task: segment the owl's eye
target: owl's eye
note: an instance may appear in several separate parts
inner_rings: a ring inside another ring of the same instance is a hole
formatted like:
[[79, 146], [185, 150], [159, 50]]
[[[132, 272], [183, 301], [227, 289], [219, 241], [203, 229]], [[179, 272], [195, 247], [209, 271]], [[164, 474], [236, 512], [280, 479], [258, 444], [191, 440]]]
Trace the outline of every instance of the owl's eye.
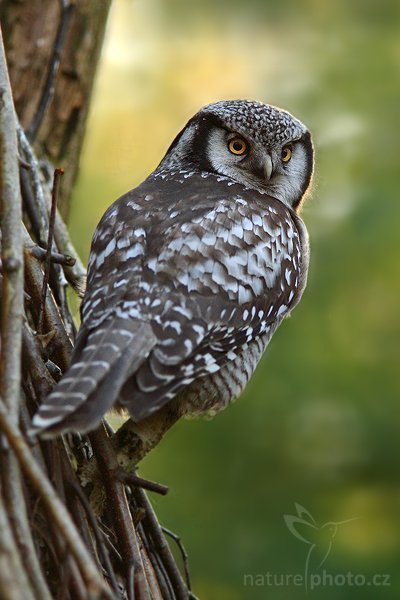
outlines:
[[230, 140], [228, 144], [228, 148], [230, 152], [236, 155], [242, 155], [246, 153], [247, 149], [247, 144], [243, 138], [239, 137], [236, 137], [231, 140]]
[[291, 159], [292, 155], [292, 150], [291, 146], [285, 146], [282, 150], [281, 157], [282, 161], [286, 163]]

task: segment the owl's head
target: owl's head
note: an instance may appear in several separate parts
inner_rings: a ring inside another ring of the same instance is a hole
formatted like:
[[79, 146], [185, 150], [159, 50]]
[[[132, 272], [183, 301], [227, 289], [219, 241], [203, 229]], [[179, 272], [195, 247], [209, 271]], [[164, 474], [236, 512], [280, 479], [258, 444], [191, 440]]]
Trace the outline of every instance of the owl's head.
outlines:
[[313, 170], [313, 148], [310, 132], [301, 122], [286, 111], [273, 106], [254, 101], [234, 100], [219, 102], [205, 106], [191, 119], [170, 146], [159, 168], [178, 168], [193, 169], [223, 175], [250, 188], [277, 198], [294, 210], [299, 211], [301, 202], [310, 186]]

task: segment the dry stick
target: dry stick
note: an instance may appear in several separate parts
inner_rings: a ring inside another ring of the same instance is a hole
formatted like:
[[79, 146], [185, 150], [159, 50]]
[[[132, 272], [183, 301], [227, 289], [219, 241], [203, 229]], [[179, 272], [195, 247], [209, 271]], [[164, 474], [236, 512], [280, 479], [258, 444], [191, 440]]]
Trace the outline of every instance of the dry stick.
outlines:
[[156, 549], [159, 553], [172, 583], [177, 600], [188, 600], [189, 593], [176, 564], [168, 544], [163, 534], [153, 509], [144, 491], [140, 488], [136, 488], [133, 492], [139, 505], [144, 507], [146, 511], [146, 515], [143, 520], [143, 527], [147, 523], [148, 530], [152, 537]]
[[9, 518], [21, 553], [23, 557], [24, 568], [32, 585], [32, 589], [33, 595], [41, 600], [51, 600], [51, 595], [41, 569], [40, 563], [37, 556], [29, 521], [29, 514], [26, 504], [24, 490], [19, 466], [15, 456], [8, 451], [2, 462], [2, 477], [4, 485], [3, 492]]
[[[55, 347], [55, 352], [57, 363], [63, 371], [69, 366], [72, 349], [72, 344], [66, 332], [61, 320], [60, 314], [52, 296], [47, 294], [43, 318], [47, 331], [54, 331], [55, 333], [52, 343]], [[41, 299], [41, 294], [43, 283], [43, 274], [38, 261], [28, 252], [25, 253], [25, 275], [27, 288], [28, 292], [32, 299], [32, 311], [38, 323], [39, 315], [39, 310]]]
[[26, 590], [28, 590], [28, 584], [21, 566], [20, 560], [6, 512], [0, 501], [0, 529], [1, 533], [0, 540], [0, 556], [1, 554], [0, 567], [1, 595], [2, 600], [27, 600]]
[[67, 510], [58, 497], [52, 485], [42, 470], [32, 456], [31, 451], [18, 429], [9, 419], [4, 402], [0, 399], [0, 429], [5, 436], [14, 451], [25, 474], [34, 488], [41, 497], [50, 517], [57, 526], [72, 554], [76, 561], [87, 587], [89, 595], [93, 593], [93, 598], [106, 598], [116, 600], [100, 574], [90, 554], [83, 543], [77, 530]]
[[[52, 388], [54, 386], [54, 382], [50, 376], [43, 362], [39, 345], [28, 326], [25, 324], [23, 330], [23, 360], [25, 375], [29, 374], [32, 379], [36, 393], [39, 398], [44, 398]], [[70, 570], [70, 578], [72, 590], [74, 597], [82, 599], [86, 597], [83, 582], [75, 562], [72, 562], [69, 566]], [[47, 542], [48, 547], [54, 552], [57, 552], [58, 556], [55, 562], [60, 564], [60, 554], [65, 553], [65, 546], [56, 529], [54, 532], [54, 546]], [[32, 451], [40, 465], [45, 469], [45, 464], [39, 444], [35, 444]], [[89, 539], [89, 535], [84, 536], [86, 532], [77, 512], [73, 511], [75, 518], [80, 524], [80, 530], [83, 537], [87, 544]], [[61, 455], [60, 461], [64, 460], [63, 467], [65, 472], [70, 467], [67, 456]], [[67, 479], [67, 475], [64, 475], [63, 479]]]
[[101, 522], [99, 522], [99, 527], [102, 532], [103, 535], [106, 543], [115, 559], [116, 560], [120, 563], [122, 562], [122, 558], [121, 555], [111, 540], [111, 537], [115, 538], [115, 534], [114, 533], [105, 523]]
[[[73, 257], [56, 252], [52, 251], [50, 254], [51, 262], [53, 263], [60, 264], [66, 266], [73, 266], [76, 261]], [[32, 255], [39, 260], [44, 261], [47, 255], [47, 251], [39, 246], [33, 244], [29, 249]]]
[[61, 18], [56, 35], [52, 54], [46, 79], [37, 110], [27, 130], [28, 136], [31, 140], [34, 140], [45, 115], [46, 110], [54, 94], [55, 88], [55, 82], [59, 68], [66, 36], [72, 15], [73, 3], [63, 0], [61, 3]]
[[[40, 231], [38, 237], [42, 242], [46, 239], [47, 223], [47, 217], [46, 202], [43, 191], [39, 163], [22, 127], [17, 123], [18, 140], [25, 157], [30, 166], [29, 174], [31, 178], [33, 190], [31, 201], [34, 205], [32, 211], [36, 207], [37, 214], [40, 215]], [[57, 210], [54, 231], [54, 238], [57, 246], [58, 252], [75, 258], [75, 264], [64, 268], [65, 276], [74, 289], [79, 293], [80, 292], [81, 282], [85, 280], [86, 275], [86, 271], [69, 237], [68, 231], [58, 211]]]
[[178, 535], [166, 528], [162, 526], [161, 528], [162, 532], [170, 537], [176, 544], [181, 554], [182, 560], [184, 567], [186, 583], [189, 591], [191, 591], [191, 580], [189, 566], [189, 557], [184, 545], [181, 539]]
[[45, 265], [42, 289], [41, 298], [41, 305], [38, 324], [37, 328], [39, 333], [43, 333], [43, 317], [46, 300], [47, 290], [49, 280], [51, 264], [51, 254], [53, 242], [53, 238], [57, 203], [60, 178], [64, 174], [64, 170], [57, 167], [54, 171], [52, 193], [51, 208], [49, 221], [47, 245], [45, 261]]
[[21, 199], [19, 183], [19, 173], [16, 132], [15, 127], [15, 116], [1, 35], [0, 31], [0, 178], [2, 246], [3, 286], [1, 342], [2, 351], [1, 356], [1, 394], [15, 422], [18, 417], [20, 382], [21, 329], [24, 309], [23, 302], [23, 255], [21, 229]]
[[135, 571], [133, 563], [129, 568], [128, 570], [127, 577], [127, 596], [128, 600], [135, 600], [135, 594], [134, 583]]
[[[26, 323], [23, 329], [23, 347], [24, 371], [31, 376], [36, 393], [39, 398], [44, 398], [54, 386], [54, 382], [50, 376], [45, 365], [44, 365], [38, 343]], [[86, 594], [83, 588], [83, 583], [75, 562], [72, 562], [70, 566], [70, 576], [74, 597], [79, 598], [84, 598]], [[70, 474], [72, 470], [66, 455], [60, 455], [59, 459], [62, 461], [63, 471], [62, 480], [70, 480]], [[81, 535], [88, 546], [89, 535], [86, 531], [85, 526], [76, 511], [71, 511], [75, 516], [75, 520], [79, 522]], [[58, 556], [56, 562], [60, 563], [60, 554], [65, 547], [55, 531], [55, 546], [49, 546], [55, 553], [57, 548]], [[32, 450], [40, 464], [45, 468], [45, 464], [39, 445], [36, 444]], [[58, 468], [56, 474], [61, 470]]]
[[[34, 383], [35, 391], [39, 398], [45, 397], [54, 386], [54, 382], [50, 376], [43, 362], [38, 342], [26, 324], [23, 329], [23, 352], [25, 373], [30, 375]], [[68, 566], [72, 569], [70, 576], [74, 597], [84, 598], [86, 595], [85, 590], [81, 591], [82, 585], [80, 575], [75, 562]], [[72, 476], [72, 470], [67, 455], [61, 454], [59, 458], [63, 466], [62, 480], [70, 483]], [[89, 537], [86, 524], [76, 510], [72, 512], [84, 540], [89, 547]], [[60, 563], [60, 552], [63, 552], [61, 540], [56, 537], [55, 541], [55, 545], [58, 555], [56, 563]], [[36, 453], [41, 465], [45, 465], [40, 449], [40, 445], [36, 444], [31, 451]], [[55, 471], [53, 468], [52, 472], [60, 472], [60, 468]], [[51, 545], [52, 550], [56, 552], [55, 548]]]
[[[48, 226], [48, 217], [46, 207], [46, 203], [40, 171], [39, 164], [23, 128], [17, 121], [17, 131], [18, 139], [21, 151], [30, 166], [29, 173], [24, 170], [21, 173], [21, 178], [22, 188], [25, 198], [25, 202], [30, 201], [29, 214], [34, 221], [35, 233], [39, 241], [44, 244], [46, 239], [46, 233]], [[32, 190], [30, 189], [29, 181], [31, 182]]]
[[157, 582], [163, 600], [175, 600], [175, 597], [171, 582], [160, 557], [154, 549], [147, 533], [142, 524], [139, 522], [138, 529], [152, 564], [153, 569], [156, 575]]
[[93, 546], [93, 539], [90, 532], [90, 526], [88, 522], [87, 516], [85, 511], [76, 495], [71, 495], [70, 483], [79, 487], [79, 481], [77, 473], [72, 466], [70, 458], [71, 450], [65, 438], [62, 438], [63, 444], [58, 446], [58, 453], [60, 464], [61, 477], [64, 487], [66, 500], [71, 515], [73, 515], [75, 522], [80, 532], [82, 538], [86, 545], [91, 551], [93, 556], [96, 560], [98, 568], [101, 567], [100, 562]]
[[166, 495], [169, 490], [168, 486], [151, 481], [143, 478], [139, 476], [134, 473], [125, 471], [121, 469], [118, 471], [117, 475], [120, 480], [135, 487], [140, 487], [147, 490], [152, 491], [161, 495]]
[[47, 228], [47, 211], [43, 213], [38, 209], [33, 190], [33, 186], [34, 186], [31, 175], [22, 169], [20, 171], [20, 178], [21, 190], [23, 202], [23, 206], [27, 219], [30, 224], [30, 229], [35, 238], [36, 242], [45, 247], [46, 234]]
[[99, 527], [91, 506], [86, 496], [79, 485], [73, 481], [69, 481], [68, 484], [79, 500], [86, 513], [87, 518], [96, 540], [99, 554], [101, 558], [103, 567], [107, 573], [109, 579], [112, 587], [117, 597], [121, 598], [120, 591], [113, 567], [111, 563], [108, 551], [105, 545], [104, 538], [105, 536]]
[[[87, 530], [85, 516], [80, 506], [73, 506], [67, 505], [65, 483], [67, 476], [67, 466], [71, 468], [69, 463], [61, 462], [65, 455], [59, 451], [64, 447], [59, 439], [56, 443], [43, 443], [48, 450], [49, 471], [52, 476], [52, 482], [58, 495], [61, 500], [68, 508], [84, 544], [90, 549], [91, 545], [89, 541], [90, 537]], [[55, 531], [56, 534], [55, 545], [58, 556], [58, 564], [63, 565], [61, 578], [59, 581], [60, 586], [69, 592], [72, 597], [77, 600], [85, 600], [87, 595], [82, 577], [77, 564], [69, 552], [64, 539]], [[100, 570], [98, 564], [95, 566]]]
[[24, 375], [30, 375], [32, 379], [32, 383], [38, 399], [43, 400], [54, 386], [54, 381], [50, 375], [43, 361], [40, 350], [39, 343], [26, 323], [23, 325], [22, 338], [23, 341], [22, 346], [23, 368]]
[[126, 496], [124, 484], [118, 478], [119, 467], [103, 424], [98, 429], [89, 435], [92, 446], [107, 493], [107, 499], [109, 503], [109, 508], [113, 513], [116, 532], [118, 536], [120, 552], [126, 565], [126, 574], [128, 575], [133, 565], [134, 571], [134, 587], [137, 600], [151, 600], [145, 576], [138, 542]]
[[[18, 134], [21, 151], [31, 162], [29, 173], [21, 167], [20, 178], [24, 207], [29, 219], [34, 236], [37, 242], [46, 248], [49, 228], [46, 197], [50, 197], [50, 191], [47, 183], [42, 180], [37, 160], [22, 128], [18, 123]], [[68, 334], [73, 338], [75, 333], [75, 327], [67, 306], [66, 291], [67, 282], [64, 271], [68, 269], [70, 278], [75, 282], [75, 288], [81, 287], [77, 282], [83, 278], [83, 274], [77, 274], [85, 269], [80, 269], [76, 258], [71, 258], [68, 265], [63, 262], [64, 270], [56, 265], [52, 274], [51, 283], [55, 299], [59, 303], [60, 309]], [[25, 246], [31, 248], [34, 244], [26, 231], [28, 242], [24, 242]], [[57, 212], [55, 226], [49, 229], [53, 230], [56, 238], [57, 220]], [[49, 213], [51, 210], [51, 203], [49, 199]]]
[[[3, 280], [1, 328], [1, 386], [0, 390], [12, 422], [17, 424], [19, 411], [21, 368], [21, 332], [24, 310], [23, 279], [23, 256], [21, 226], [22, 206], [19, 181], [18, 147], [16, 129], [16, 121], [1, 32], [0, 33], [0, 180]], [[21, 553], [25, 558], [20, 567], [21, 579], [25, 579], [25, 571], [33, 587], [26, 588], [26, 597], [35, 595], [46, 600], [51, 597], [39, 563], [30, 530], [21, 477], [18, 464], [11, 452], [5, 451], [2, 460], [2, 474], [4, 498], [7, 504], [8, 516]]]
[[[49, 231], [46, 198], [49, 198], [49, 212], [51, 212], [50, 190], [47, 181], [43, 180], [37, 160], [22, 128], [18, 124], [18, 134], [21, 151], [31, 162], [29, 173], [21, 167], [20, 172], [21, 189], [24, 207], [29, 220], [33, 234], [37, 242], [44, 247], [47, 247], [47, 240]], [[68, 279], [79, 294], [84, 276], [84, 270], [82, 265], [77, 264], [77, 258], [70, 257], [67, 263], [61, 260], [64, 270], [56, 264], [50, 281], [55, 298], [59, 305], [68, 334], [73, 338], [75, 334], [75, 326], [67, 305], [66, 289], [67, 285], [66, 270], [68, 270]], [[57, 221], [61, 218], [55, 213], [55, 225], [50, 228], [57, 241]], [[31, 244], [24, 244], [30, 247], [34, 245], [30, 239]]]
[[167, 600], [163, 596], [161, 591], [161, 587], [158, 582], [157, 577], [158, 573], [154, 568], [148, 552], [146, 547], [142, 544], [141, 551], [142, 559], [146, 576], [146, 577], [150, 592], [150, 597], [153, 599]]
[[83, 298], [83, 294], [86, 280], [86, 270], [77, 253], [71, 241], [68, 230], [58, 210], [57, 209], [54, 232], [54, 238], [59, 252], [63, 254], [71, 256], [75, 258], [75, 262], [74, 266], [65, 266], [64, 269], [65, 277], [77, 294]]
[[[159, 556], [155, 553], [148, 535], [141, 522], [139, 522], [137, 526], [137, 530], [143, 545], [142, 553], [144, 554], [146, 571], [150, 586], [156, 598], [160, 597], [164, 600], [175, 600], [175, 596], [169, 579], [163, 566]], [[133, 511], [137, 510], [135, 500], [132, 495], [130, 505]]]
[[[42, 262], [46, 260], [47, 254], [47, 249], [41, 247], [34, 243], [24, 224], [22, 224], [23, 245], [25, 250], [29, 252], [32, 256]], [[76, 258], [67, 254], [63, 254], [52, 250], [51, 253], [51, 262], [65, 266], [72, 267], [76, 264]], [[36, 213], [37, 206], [33, 207]], [[38, 229], [38, 240], [39, 238], [39, 231]], [[37, 228], [38, 224], [34, 227]]]

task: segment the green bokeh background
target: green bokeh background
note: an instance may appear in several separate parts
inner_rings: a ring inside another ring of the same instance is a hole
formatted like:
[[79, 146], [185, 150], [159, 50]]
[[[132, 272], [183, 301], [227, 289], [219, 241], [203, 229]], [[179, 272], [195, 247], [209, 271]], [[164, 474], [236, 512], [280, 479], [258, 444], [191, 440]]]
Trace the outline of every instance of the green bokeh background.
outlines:
[[[400, 4], [397, 0], [255, 1], [114, 0], [70, 221], [74, 242], [86, 261], [94, 227], [107, 206], [121, 194], [139, 183], [157, 164], [175, 134], [201, 105], [223, 98], [254, 98], [287, 108], [308, 124], [314, 135], [317, 162], [314, 192], [302, 212], [311, 236], [312, 253], [309, 283], [300, 306], [278, 331], [242, 399], [212, 421], [186, 421], [178, 424], [141, 466], [142, 475], [168, 484], [172, 490], [166, 498], [154, 498], [155, 507], [164, 524], [182, 536], [189, 554], [195, 593], [203, 600], [334, 598], [400, 598], [400, 535], [399, 304], [400, 278], [399, 241]], [[306, 592], [304, 585], [282, 584], [281, 575], [303, 574], [310, 545], [291, 534], [284, 521], [284, 514], [296, 514], [295, 502], [308, 509], [318, 525], [301, 529], [313, 547], [308, 572], [337, 578]], [[365, 586], [342, 583], [347, 572], [366, 576]], [[338, 526], [334, 539], [325, 523], [358, 518]], [[377, 585], [372, 576], [388, 574], [387, 585]], [[317, 566], [331, 548], [323, 565]]]

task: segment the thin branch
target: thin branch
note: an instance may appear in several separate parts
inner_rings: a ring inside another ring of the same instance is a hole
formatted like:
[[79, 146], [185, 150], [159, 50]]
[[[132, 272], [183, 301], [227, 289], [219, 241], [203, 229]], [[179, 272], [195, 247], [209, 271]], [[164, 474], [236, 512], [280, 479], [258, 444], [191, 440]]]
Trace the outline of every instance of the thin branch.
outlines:
[[122, 481], [135, 487], [140, 487], [147, 490], [152, 491], [158, 494], [162, 495], [166, 495], [169, 490], [168, 486], [151, 481], [143, 478], [137, 475], [133, 472], [128, 472], [121, 469], [117, 473], [117, 477]]
[[2, 259], [3, 275], [1, 346], [1, 394], [15, 422], [18, 417], [20, 378], [21, 331], [24, 308], [23, 295], [23, 255], [21, 229], [21, 198], [19, 182], [18, 148], [15, 124], [15, 116], [3, 45], [2, 37], [0, 29], [0, 185], [1, 203]]
[[123, 557], [127, 577], [133, 565], [135, 571], [134, 578], [137, 600], [151, 600], [145, 576], [137, 537], [125, 492], [124, 484], [118, 479], [117, 474], [119, 467], [103, 424], [97, 430], [89, 435], [92, 446], [106, 490], [109, 507], [113, 512], [113, 517], [118, 538], [120, 551]]
[[30, 375], [32, 379], [32, 383], [38, 399], [42, 401], [54, 386], [54, 382], [42, 359], [39, 343], [25, 322], [23, 329], [22, 336], [23, 341], [22, 345], [23, 367], [24, 376]]
[[169, 546], [164, 536], [153, 509], [144, 491], [140, 488], [136, 488], [133, 493], [139, 505], [145, 508], [146, 514], [143, 520], [143, 525], [146, 525], [149, 532], [152, 538], [154, 545], [162, 560], [172, 584], [177, 600], [188, 600], [188, 590], [177, 567]]
[[[16, 129], [16, 120], [1, 33], [0, 30], [0, 172], [2, 255], [3, 278], [2, 287], [1, 344], [1, 392], [12, 423], [17, 423], [19, 415], [21, 370], [22, 323], [24, 311], [23, 278], [23, 255], [21, 225], [22, 207], [19, 179], [18, 147]], [[50, 600], [50, 595], [37, 558], [31, 534], [19, 468], [14, 456], [6, 449], [2, 457], [1, 475], [4, 489], [4, 497], [8, 510], [8, 518], [20, 550], [25, 550], [25, 556], [20, 568], [21, 576], [25, 578], [25, 570], [30, 580], [34, 591], [45, 600]]]
[[44, 245], [46, 240], [46, 231], [48, 228], [48, 219], [46, 207], [46, 202], [40, 174], [40, 170], [38, 162], [33, 150], [22, 126], [17, 121], [17, 131], [20, 148], [23, 155], [30, 167], [28, 171], [25, 168], [21, 173], [21, 180], [25, 203], [29, 200], [29, 205], [28, 210], [30, 218], [34, 221], [35, 231], [39, 242]]
[[60, 4], [61, 12], [59, 24], [55, 39], [54, 45], [46, 79], [37, 110], [28, 128], [27, 132], [30, 140], [34, 140], [45, 115], [48, 106], [54, 95], [56, 78], [58, 73], [67, 32], [71, 21], [72, 11], [74, 7], [73, 3], [63, 0]]
[[4, 498], [7, 509], [8, 515], [18, 546], [23, 557], [23, 568], [26, 572], [31, 583], [34, 594], [42, 600], [51, 600], [51, 595], [42, 571], [36, 552], [29, 522], [29, 513], [26, 505], [22, 479], [19, 466], [15, 456], [8, 450], [2, 460], [2, 478], [4, 485]]
[[1, 533], [0, 540], [0, 552], [1, 556], [0, 565], [1, 596], [2, 600], [24, 600], [33, 599], [33, 595], [29, 594], [28, 582], [20, 560], [20, 558], [11, 529], [6, 512], [0, 501], [0, 529]]
[[162, 526], [161, 529], [163, 533], [167, 535], [173, 539], [177, 546], [181, 554], [184, 567], [185, 575], [186, 582], [188, 590], [191, 591], [191, 580], [189, 566], [189, 557], [184, 545], [181, 539], [178, 535], [166, 528]]
[[173, 587], [161, 558], [155, 549], [150, 536], [148, 530], [144, 528], [142, 523], [139, 523], [138, 528], [142, 539], [151, 561], [153, 569], [156, 575], [158, 585], [160, 589], [161, 597], [165, 600], [175, 600], [175, 597]]
[[128, 600], [135, 600], [135, 591], [134, 587], [135, 575], [135, 571], [133, 563], [128, 570], [127, 579], [127, 596]]
[[[44, 314], [44, 322], [47, 331], [54, 331], [55, 333], [52, 342], [54, 346], [57, 363], [63, 371], [69, 366], [72, 349], [72, 344], [66, 332], [60, 316], [59, 311], [51, 295], [47, 295], [46, 300]], [[37, 260], [28, 252], [25, 253], [25, 279], [28, 292], [32, 299], [31, 311], [35, 319], [36, 323], [38, 323], [43, 281], [43, 273]]]
[[45, 265], [42, 289], [41, 298], [41, 302], [38, 325], [38, 332], [42, 333], [44, 308], [46, 302], [47, 288], [49, 280], [51, 263], [51, 257], [56, 211], [57, 205], [57, 201], [60, 178], [64, 173], [64, 169], [56, 168], [54, 171], [53, 180], [52, 195], [51, 208], [49, 220], [47, 245], [45, 261]]
[[107, 574], [113, 590], [119, 599], [121, 596], [120, 591], [114, 570], [110, 561], [109, 554], [104, 541], [105, 536], [99, 527], [91, 506], [86, 496], [79, 485], [75, 482], [71, 480], [68, 483], [71, 489], [77, 497], [85, 511], [89, 523], [96, 540], [98, 549], [102, 562], [103, 567]]
[[[68, 255], [61, 254], [57, 252], [51, 251], [50, 256], [51, 262], [58, 264], [66, 266], [74, 266], [76, 259]], [[41, 261], [45, 261], [47, 254], [47, 250], [36, 245], [34, 245], [29, 248], [30, 253], [36, 258]]]
[[81, 540], [79, 534], [64, 505], [58, 497], [53, 487], [39, 466], [33, 458], [29, 447], [24, 440], [16, 426], [12, 423], [7, 414], [7, 410], [2, 400], [0, 400], [0, 428], [16, 455], [23, 471], [39, 495], [53, 521], [57, 526], [77, 564], [88, 589], [89, 595], [93, 594], [93, 598], [106, 598], [114, 600], [114, 596], [98, 571], [92, 558]]
[[[30, 212], [38, 222], [39, 231], [38, 238], [41, 244], [45, 245], [46, 233], [48, 226], [48, 222], [45, 196], [43, 190], [43, 184], [41, 178], [41, 173], [38, 161], [26, 135], [21, 125], [17, 123], [17, 129], [19, 144], [26, 160], [30, 167], [29, 174], [24, 169], [21, 179], [25, 183], [24, 196], [26, 201], [26, 196], [25, 191], [31, 196], [30, 200], [32, 204]], [[77, 293], [81, 293], [83, 284], [86, 276], [86, 271], [70, 239], [68, 231], [58, 211], [57, 210], [56, 215], [54, 231], [54, 237], [58, 252], [73, 257], [75, 261], [74, 265], [64, 267], [64, 271], [67, 279]], [[27, 176], [32, 181], [32, 191], [29, 189]]]

